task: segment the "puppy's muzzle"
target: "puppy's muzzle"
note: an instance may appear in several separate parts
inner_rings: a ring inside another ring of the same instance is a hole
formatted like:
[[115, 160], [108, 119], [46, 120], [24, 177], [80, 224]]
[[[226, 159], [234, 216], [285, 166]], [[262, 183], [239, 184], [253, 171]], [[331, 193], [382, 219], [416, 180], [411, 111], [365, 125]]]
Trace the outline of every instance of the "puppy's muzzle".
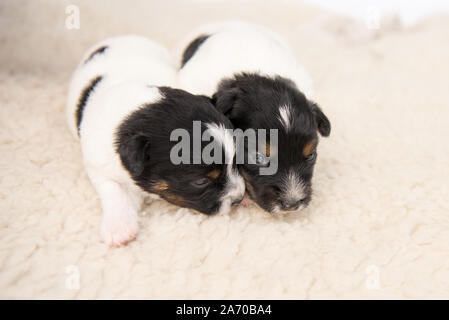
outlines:
[[281, 209], [284, 211], [293, 211], [298, 210], [298, 209], [305, 201], [305, 199], [288, 199], [290, 200], [285, 200], [281, 202]]

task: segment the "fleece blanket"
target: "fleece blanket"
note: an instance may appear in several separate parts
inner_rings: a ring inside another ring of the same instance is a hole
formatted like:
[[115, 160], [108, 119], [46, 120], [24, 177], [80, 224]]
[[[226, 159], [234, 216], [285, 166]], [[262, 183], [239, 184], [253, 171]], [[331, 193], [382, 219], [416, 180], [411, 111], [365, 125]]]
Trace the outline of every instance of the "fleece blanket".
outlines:
[[[240, 298], [291, 299], [378, 298], [395, 299], [424, 298], [449, 298], [449, 104], [449, 20], [447, 16], [432, 16], [411, 27], [403, 27], [394, 16], [379, 21], [370, 16], [355, 21], [316, 8], [284, 1], [243, 2], [227, 1], [99, 1], [2, 0], [0, 8], [0, 298], [60, 299], [107, 298]], [[172, 49], [187, 32], [201, 24], [225, 19], [241, 19], [261, 24], [283, 35], [291, 44], [300, 60], [309, 70], [314, 80], [316, 99], [331, 120], [333, 128], [330, 138], [321, 140], [314, 178], [314, 196], [311, 205], [304, 212], [281, 216], [272, 216], [255, 207], [237, 208], [230, 215], [206, 217], [158, 200], [147, 204], [140, 214], [140, 231], [137, 240], [122, 248], [109, 248], [100, 242], [99, 229], [101, 214], [100, 202], [83, 169], [80, 148], [67, 129], [64, 113], [68, 81], [83, 52], [91, 45], [105, 37], [130, 33], [144, 35]]]

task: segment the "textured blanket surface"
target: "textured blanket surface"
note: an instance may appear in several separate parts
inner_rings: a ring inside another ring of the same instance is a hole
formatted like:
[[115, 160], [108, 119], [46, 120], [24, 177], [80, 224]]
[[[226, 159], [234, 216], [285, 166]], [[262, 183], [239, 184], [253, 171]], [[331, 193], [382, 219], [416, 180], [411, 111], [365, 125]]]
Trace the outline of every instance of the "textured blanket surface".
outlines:
[[[403, 28], [393, 17], [380, 23], [380, 29], [313, 8], [279, 1], [258, 2], [122, 1], [37, 1], [3, 0], [0, 7], [0, 298], [361, 298], [449, 298], [449, 17], [431, 17], [410, 28]], [[227, 216], [206, 217], [158, 200], [146, 205], [141, 213], [139, 238], [125, 247], [112, 250], [100, 242], [99, 229], [101, 214], [100, 202], [83, 169], [80, 147], [67, 130], [64, 113], [68, 81], [84, 50], [105, 37], [129, 33], [147, 36], [172, 49], [181, 37], [200, 24], [223, 19], [243, 19], [265, 25], [280, 33], [289, 40], [299, 59], [309, 70], [315, 82], [316, 99], [331, 119], [333, 130], [329, 139], [321, 139], [314, 180], [314, 199], [305, 212], [283, 216], [271, 216], [256, 208], [239, 208]], [[68, 4], [77, 4], [80, 14], [80, 29], [66, 29]]]

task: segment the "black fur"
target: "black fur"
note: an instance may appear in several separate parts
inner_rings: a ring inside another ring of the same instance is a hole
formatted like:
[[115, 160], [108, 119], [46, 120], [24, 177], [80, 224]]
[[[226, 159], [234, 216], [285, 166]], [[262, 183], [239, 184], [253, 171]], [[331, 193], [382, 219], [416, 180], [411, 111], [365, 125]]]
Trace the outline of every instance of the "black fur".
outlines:
[[323, 137], [327, 137], [330, 135], [331, 127], [330, 121], [328, 119], [316, 103], [312, 101], [308, 101], [310, 102], [310, 106], [315, 117], [317, 123], [318, 131]]
[[[285, 177], [291, 172], [295, 172], [305, 186], [306, 197], [301, 201], [306, 206], [311, 200], [311, 180], [316, 157], [316, 151], [308, 157], [304, 156], [302, 150], [310, 141], [318, 141], [317, 132], [326, 137], [330, 134], [331, 126], [329, 121], [317, 104], [310, 101], [300, 92], [293, 81], [279, 76], [272, 78], [250, 73], [243, 73], [222, 81], [213, 97], [213, 101], [217, 108], [225, 114], [231, 121], [235, 128], [245, 130], [249, 128], [256, 129], [278, 129], [278, 172], [273, 175], [259, 175], [259, 169], [257, 165], [247, 164], [241, 165], [239, 169], [246, 180], [247, 190], [251, 198], [267, 211], [272, 211], [274, 207], [278, 206], [284, 210], [295, 209], [300, 203], [288, 209], [288, 204], [281, 202], [281, 192]], [[292, 118], [290, 131], [285, 129], [279, 119], [279, 108], [285, 105], [291, 106]]]
[[79, 136], [80, 127], [82, 120], [84, 109], [86, 105], [88, 99], [91, 93], [103, 78], [102, 76], [98, 76], [91, 80], [91, 81], [88, 86], [85, 87], [81, 93], [76, 109], [76, 122], [78, 130], [78, 134]]
[[101, 54], [103, 54], [108, 48], [108, 46], [103, 46], [99, 48], [94, 51], [84, 62], [85, 64], [91, 60], [92, 60], [94, 56]]
[[[220, 205], [220, 198], [224, 192], [223, 187], [227, 181], [225, 164], [173, 164], [170, 159], [170, 151], [177, 141], [170, 141], [170, 133], [177, 128], [185, 129], [191, 134], [190, 148], [192, 161], [192, 142], [193, 138], [192, 127], [194, 120], [202, 121], [202, 132], [206, 129], [205, 124], [210, 123], [222, 124], [227, 128], [232, 128], [230, 121], [222, 114], [215, 109], [208, 97], [192, 95], [184, 91], [167, 87], [159, 87], [160, 91], [164, 97], [160, 102], [145, 105], [128, 116], [119, 127], [116, 136], [116, 147], [123, 165], [129, 172], [136, 184], [146, 191], [158, 194], [163, 198], [172, 203], [208, 214], [216, 213]], [[213, 170], [218, 170], [222, 173], [217, 179], [209, 180], [206, 188], [198, 188], [194, 182], [207, 176]], [[157, 186], [163, 180], [168, 186], [168, 190], [158, 190]], [[208, 143], [203, 143], [203, 147]]]
[[181, 65], [181, 68], [189, 61], [198, 49], [209, 37], [209, 35], [201, 35], [192, 41], [187, 47], [183, 53]]

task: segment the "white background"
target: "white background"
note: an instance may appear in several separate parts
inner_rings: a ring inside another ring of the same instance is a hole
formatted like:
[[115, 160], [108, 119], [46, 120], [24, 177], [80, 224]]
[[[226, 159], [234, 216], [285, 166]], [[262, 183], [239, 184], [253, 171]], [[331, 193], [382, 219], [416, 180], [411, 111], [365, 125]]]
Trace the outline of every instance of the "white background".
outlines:
[[[325, 8], [332, 11], [359, 19], [363, 19], [366, 15], [367, 10], [376, 10], [381, 15], [394, 13], [398, 14], [404, 25], [408, 26], [412, 25], [422, 18], [430, 14], [441, 13], [449, 14], [449, 0], [281, 0], [290, 3], [305, 3]], [[196, 2], [207, 2], [211, 3], [224, 2], [256, 2], [259, 0], [189, 0]]]
[[341, 0], [286, 0], [290, 2], [303, 2], [323, 7], [327, 9], [351, 16], [357, 18], [363, 18], [367, 8], [376, 8], [382, 14], [397, 13], [405, 25], [412, 25], [421, 18], [432, 13], [449, 13], [449, 0], [377, 0], [373, 1]]

